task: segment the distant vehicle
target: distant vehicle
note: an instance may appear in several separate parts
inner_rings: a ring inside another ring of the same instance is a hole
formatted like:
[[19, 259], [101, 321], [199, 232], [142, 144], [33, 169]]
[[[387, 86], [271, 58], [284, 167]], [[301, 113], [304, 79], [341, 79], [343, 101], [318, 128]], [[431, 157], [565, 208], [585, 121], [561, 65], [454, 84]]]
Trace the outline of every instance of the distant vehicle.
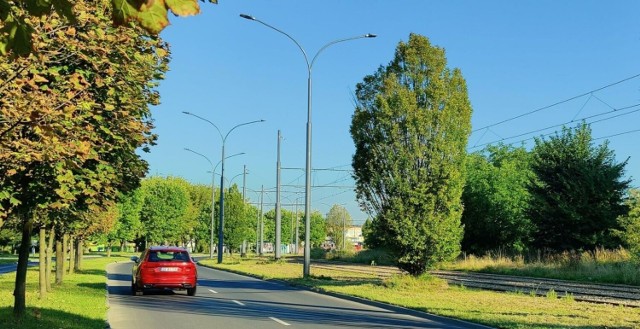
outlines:
[[188, 296], [194, 296], [196, 292], [197, 280], [197, 268], [195, 263], [185, 248], [161, 246], [155, 246], [145, 250], [140, 257], [134, 256], [130, 259], [135, 262], [132, 271], [132, 282], [131, 287], [132, 295], [143, 295], [146, 289], [161, 289], [186, 290]]

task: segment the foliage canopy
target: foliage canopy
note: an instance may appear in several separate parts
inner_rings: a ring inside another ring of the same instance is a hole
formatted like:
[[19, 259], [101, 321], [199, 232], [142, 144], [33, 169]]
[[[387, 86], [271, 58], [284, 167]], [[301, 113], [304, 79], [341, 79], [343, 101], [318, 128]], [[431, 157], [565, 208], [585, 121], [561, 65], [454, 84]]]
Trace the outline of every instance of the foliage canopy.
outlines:
[[399, 42], [393, 61], [356, 85], [356, 106], [350, 131], [356, 147], [353, 163], [357, 197], [362, 207], [374, 216], [372, 227], [378, 229], [377, 233], [388, 247], [397, 254], [399, 266], [413, 274], [422, 274], [431, 263], [451, 259], [459, 254], [462, 229], [460, 222], [462, 207], [460, 198], [464, 184], [464, 162], [468, 137], [471, 129], [470, 121], [472, 109], [468, 98], [466, 84], [459, 69], [447, 68], [444, 49], [432, 45], [426, 37], [411, 33], [408, 42]]

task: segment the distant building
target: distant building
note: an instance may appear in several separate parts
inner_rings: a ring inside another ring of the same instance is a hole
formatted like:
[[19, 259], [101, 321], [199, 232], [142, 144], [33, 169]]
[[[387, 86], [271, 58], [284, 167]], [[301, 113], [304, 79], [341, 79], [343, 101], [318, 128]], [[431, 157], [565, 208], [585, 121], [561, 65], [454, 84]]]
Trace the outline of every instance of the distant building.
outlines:
[[345, 232], [346, 242], [350, 243], [358, 250], [361, 248], [364, 243], [364, 238], [362, 234], [362, 227], [353, 225], [348, 227], [346, 233]]

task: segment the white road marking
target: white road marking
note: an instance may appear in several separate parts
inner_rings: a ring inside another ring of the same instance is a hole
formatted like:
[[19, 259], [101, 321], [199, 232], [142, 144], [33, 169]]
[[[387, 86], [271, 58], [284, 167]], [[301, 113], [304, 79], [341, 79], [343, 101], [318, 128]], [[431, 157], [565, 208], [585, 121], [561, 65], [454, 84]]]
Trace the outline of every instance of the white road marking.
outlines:
[[232, 301], [239, 305], [244, 306], [246, 305], [241, 302], [236, 300], [234, 300]]
[[274, 317], [269, 317], [270, 319], [279, 323], [285, 326], [290, 326], [290, 324]]
[[211, 289], [209, 289], [209, 291], [215, 294], [217, 294], [217, 292]]

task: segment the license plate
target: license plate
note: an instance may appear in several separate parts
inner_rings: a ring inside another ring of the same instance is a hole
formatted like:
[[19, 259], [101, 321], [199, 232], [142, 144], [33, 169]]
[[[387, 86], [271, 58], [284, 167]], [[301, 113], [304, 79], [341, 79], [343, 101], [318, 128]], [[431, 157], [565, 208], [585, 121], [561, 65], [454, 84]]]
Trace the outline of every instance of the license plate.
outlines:
[[160, 270], [162, 272], [178, 272], [179, 270], [179, 268], [175, 267], [161, 267]]

